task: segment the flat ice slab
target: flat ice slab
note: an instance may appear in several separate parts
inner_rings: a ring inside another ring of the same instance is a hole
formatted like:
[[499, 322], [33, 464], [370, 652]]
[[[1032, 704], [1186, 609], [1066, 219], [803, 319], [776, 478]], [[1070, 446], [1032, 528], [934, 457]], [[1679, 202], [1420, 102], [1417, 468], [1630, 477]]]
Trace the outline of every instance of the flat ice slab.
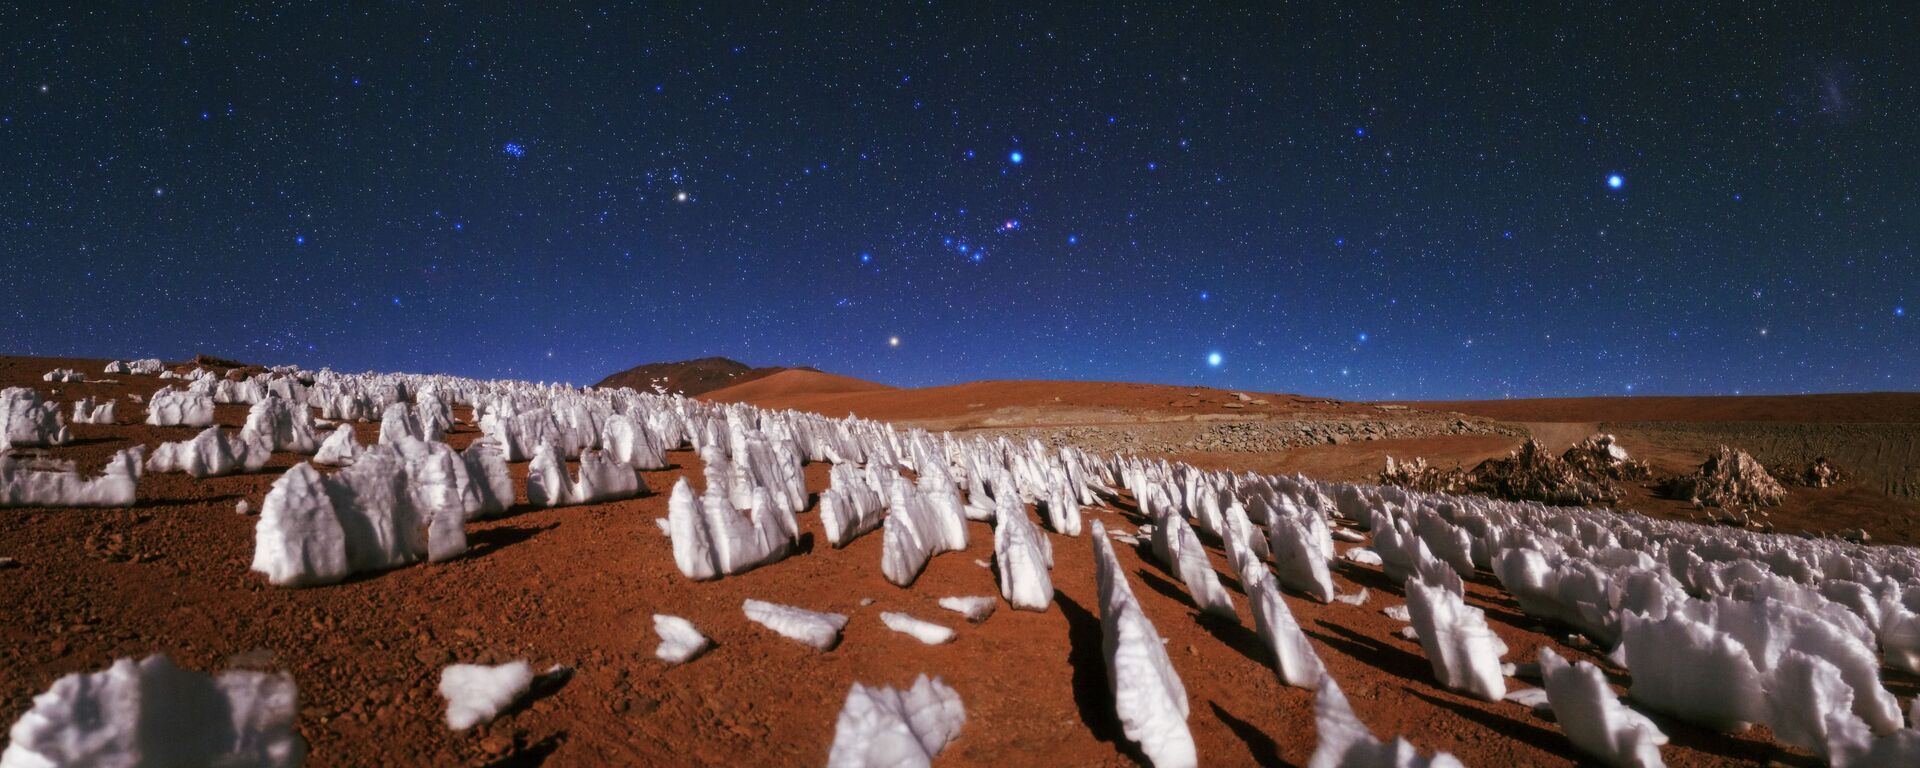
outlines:
[[881, 612], [880, 619], [890, 629], [913, 637], [923, 643], [930, 645], [944, 644], [951, 641], [955, 635], [954, 629], [919, 619], [905, 613], [893, 612]]
[[830, 650], [839, 644], [841, 631], [847, 623], [847, 616], [839, 614], [818, 612], [748, 598], [743, 604], [743, 610], [747, 618], [783, 636], [822, 651]]

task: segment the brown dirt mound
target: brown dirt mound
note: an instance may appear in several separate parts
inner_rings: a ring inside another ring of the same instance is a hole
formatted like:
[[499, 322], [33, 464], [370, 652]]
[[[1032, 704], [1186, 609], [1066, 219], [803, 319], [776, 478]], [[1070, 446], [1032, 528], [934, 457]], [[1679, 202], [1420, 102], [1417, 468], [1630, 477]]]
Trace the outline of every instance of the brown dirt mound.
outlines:
[[640, 391], [653, 391], [657, 384], [670, 392], [695, 396], [773, 375], [788, 370], [813, 370], [809, 368], [765, 367], [757, 368], [723, 357], [709, 357], [683, 361], [644, 364], [606, 377], [594, 386], [609, 388], [627, 387]]
[[721, 402], [747, 402], [754, 403], [779, 398], [809, 395], [835, 395], [893, 390], [892, 386], [808, 369], [787, 369], [761, 378], [708, 392], [699, 397], [703, 399]]

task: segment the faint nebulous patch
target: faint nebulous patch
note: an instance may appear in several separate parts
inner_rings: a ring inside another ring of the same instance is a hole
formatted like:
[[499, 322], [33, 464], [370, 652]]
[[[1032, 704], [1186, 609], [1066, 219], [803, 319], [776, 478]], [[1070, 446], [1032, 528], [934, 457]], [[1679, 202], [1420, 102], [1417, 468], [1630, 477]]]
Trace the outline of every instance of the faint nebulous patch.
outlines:
[[1787, 65], [1783, 83], [1785, 107], [1782, 113], [1792, 124], [1807, 126], [1833, 126], [1851, 124], [1862, 114], [1865, 91], [1858, 73], [1847, 63], [1827, 58], [1800, 57]]

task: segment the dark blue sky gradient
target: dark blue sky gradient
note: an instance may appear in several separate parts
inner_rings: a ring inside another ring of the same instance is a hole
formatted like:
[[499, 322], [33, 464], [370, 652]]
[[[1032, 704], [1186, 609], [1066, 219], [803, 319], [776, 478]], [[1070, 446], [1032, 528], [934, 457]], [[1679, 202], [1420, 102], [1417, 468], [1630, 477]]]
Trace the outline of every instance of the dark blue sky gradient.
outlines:
[[1920, 137], [1920, 49], [1913, 6], [1846, 11], [1809, 3], [1631, 4], [1311, 5], [953, 3], [795, 8], [744, 3], [581, 10], [380, 4], [350, 11], [306, 3], [249, 11], [208, 4], [0, 10], [0, 292], [8, 353], [178, 357], [204, 352], [262, 362], [591, 382], [634, 363], [719, 354], [758, 364], [800, 364], [906, 386], [1009, 377], [1144, 380], [1368, 398], [1890, 390], [1920, 385]]

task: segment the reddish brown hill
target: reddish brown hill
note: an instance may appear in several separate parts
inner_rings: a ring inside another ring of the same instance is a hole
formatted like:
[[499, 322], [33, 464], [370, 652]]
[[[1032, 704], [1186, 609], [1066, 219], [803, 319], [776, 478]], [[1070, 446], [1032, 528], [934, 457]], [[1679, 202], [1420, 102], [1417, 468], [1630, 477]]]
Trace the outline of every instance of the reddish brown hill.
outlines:
[[641, 391], [651, 391], [656, 383], [671, 392], [695, 396], [763, 378], [785, 371], [796, 370], [812, 371], [810, 368], [765, 367], [755, 368], [734, 360], [722, 357], [709, 357], [683, 361], [645, 364], [611, 375], [599, 382], [596, 386], [613, 388], [628, 387]]
[[890, 391], [896, 388], [887, 385], [808, 369], [787, 369], [742, 383], [711, 391], [701, 395], [702, 399], [723, 402], [742, 402], [759, 403], [777, 399], [804, 396], [835, 395]]
[[[884, 420], [957, 420], [943, 428], [1054, 421], [1042, 414], [1075, 412], [1077, 417], [1065, 421], [1116, 421], [1176, 417], [1191, 419], [1196, 413], [1233, 414], [1245, 416], [1274, 413], [1379, 413], [1374, 407], [1282, 394], [1249, 393], [1249, 402], [1242, 403], [1228, 391], [1209, 388], [1109, 382], [1033, 380], [996, 380], [911, 389], [871, 386], [862, 389], [800, 388], [785, 391], [770, 387], [764, 391], [738, 389], [726, 399], [750, 402], [761, 407], [815, 412], [832, 417], [851, 415]], [[1234, 403], [1240, 410], [1222, 410], [1225, 403]], [[1105, 418], [1086, 418], [1106, 414]]]

